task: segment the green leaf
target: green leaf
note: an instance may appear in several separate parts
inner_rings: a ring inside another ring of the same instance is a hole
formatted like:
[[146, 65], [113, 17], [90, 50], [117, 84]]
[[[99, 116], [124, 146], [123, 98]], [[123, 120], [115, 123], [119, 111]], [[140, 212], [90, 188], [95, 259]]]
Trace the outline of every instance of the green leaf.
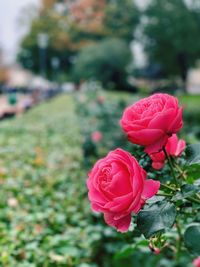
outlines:
[[150, 237], [159, 231], [164, 230], [171, 227], [174, 223], [176, 215], [176, 209], [174, 204], [165, 201], [161, 201], [154, 204], [139, 212], [137, 220], [137, 225], [140, 231], [144, 234], [145, 238], [149, 238]]
[[184, 238], [185, 244], [189, 251], [190, 251], [198, 255], [200, 254], [200, 224], [196, 223], [197, 224], [193, 224], [189, 225], [184, 234]]
[[196, 184], [190, 185], [192, 184], [186, 184], [182, 186], [181, 189], [181, 190], [183, 197], [189, 197], [195, 195], [198, 191], [199, 193], [200, 186]]
[[190, 165], [196, 164], [200, 164], [200, 143], [196, 144], [194, 144], [187, 146], [186, 150], [187, 164]]
[[196, 180], [200, 178], [200, 164], [195, 164], [187, 166], [186, 170], [187, 172], [187, 182], [191, 184], [193, 184], [195, 180]]
[[139, 241], [134, 244], [130, 244], [125, 246], [119, 251], [115, 254], [114, 259], [117, 260], [129, 257], [131, 255], [137, 250], [138, 250], [138, 247], [148, 247], [148, 241], [146, 240], [141, 240]]

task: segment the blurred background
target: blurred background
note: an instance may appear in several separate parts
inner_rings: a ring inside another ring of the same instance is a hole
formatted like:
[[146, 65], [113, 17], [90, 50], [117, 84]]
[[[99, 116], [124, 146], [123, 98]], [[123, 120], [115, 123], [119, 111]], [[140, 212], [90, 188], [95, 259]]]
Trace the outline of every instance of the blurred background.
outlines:
[[[141, 267], [170, 266], [191, 267], [193, 258], [188, 252], [182, 253], [179, 259], [173, 259], [172, 252], [167, 250], [156, 256], [139, 233], [132, 230], [126, 234], [120, 234], [106, 225], [98, 214], [92, 214], [89, 205], [85, 183], [88, 171], [97, 159], [106, 155], [109, 150], [119, 147], [129, 150], [140, 159], [140, 163], [155, 180], [160, 174], [152, 171], [150, 159], [141, 158], [142, 151], [140, 147], [129, 145], [119, 126], [118, 122], [125, 107], [142, 97], [158, 92], [165, 92], [177, 95], [184, 108], [184, 116], [185, 124], [180, 136], [190, 143], [197, 142], [200, 137], [200, 0], [35, 0], [0, 0], [0, 189], [0, 265], [5, 267], [64, 266], [93, 267], [128, 266]], [[176, 240], [176, 232], [171, 234]]]

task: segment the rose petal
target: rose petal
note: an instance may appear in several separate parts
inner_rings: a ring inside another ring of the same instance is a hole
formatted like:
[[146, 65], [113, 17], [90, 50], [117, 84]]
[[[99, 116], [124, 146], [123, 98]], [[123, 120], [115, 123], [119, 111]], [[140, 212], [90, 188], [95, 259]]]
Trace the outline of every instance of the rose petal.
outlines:
[[142, 194], [142, 198], [145, 200], [146, 200], [154, 196], [158, 191], [160, 187], [160, 183], [159, 181], [155, 181], [151, 179], [147, 179], [149, 180], [146, 180], [144, 186]]
[[154, 162], [153, 160], [152, 164], [152, 168], [156, 169], [154, 170], [159, 170], [163, 168], [165, 164], [164, 162]]
[[106, 223], [111, 226], [117, 229], [118, 231], [124, 233], [122, 232], [127, 232], [130, 226], [131, 220], [131, 216], [130, 214], [117, 220], [113, 217], [115, 217], [115, 214], [113, 213], [104, 213], [104, 218]]
[[177, 157], [181, 155], [184, 150], [186, 146], [186, 142], [182, 139], [180, 141], [179, 139], [178, 145], [176, 151], [174, 155], [175, 156]]
[[145, 146], [150, 145], [157, 142], [159, 140], [165, 135], [163, 131], [159, 129], [145, 129], [135, 132], [128, 132], [128, 139], [132, 142], [136, 144], [139, 144]]
[[148, 126], [149, 128], [156, 129], [161, 129], [165, 131], [167, 130], [167, 126], [172, 123], [171, 122], [171, 121], [175, 114], [175, 110], [171, 108], [171, 109], [166, 110], [168, 111], [163, 111], [157, 114], [157, 116], [153, 117]]
[[133, 200], [132, 193], [129, 193], [129, 194], [115, 198], [114, 200], [113, 198], [113, 201], [106, 203], [104, 207], [108, 210], [114, 212], [121, 212], [128, 209], [128, 208], [131, 204]]
[[171, 133], [175, 133], [179, 131], [182, 127], [183, 125], [182, 116], [183, 108], [182, 107], [178, 109], [180, 110], [178, 110], [177, 115], [173, 120], [171, 124], [168, 128], [168, 132]]
[[151, 154], [159, 152], [166, 144], [168, 139], [168, 136], [164, 135], [166, 136], [164, 136], [156, 142], [150, 145], [146, 146], [145, 150], [144, 150], [147, 154]]
[[166, 150], [169, 155], [177, 157], [181, 155], [181, 154], [185, 148], [186, 144], [184, 140], [182, 139], [178, 140], [178, 138], [176, 134], [173, 134], [172, 137], [169, 138], [167, 143], [166, 146]]

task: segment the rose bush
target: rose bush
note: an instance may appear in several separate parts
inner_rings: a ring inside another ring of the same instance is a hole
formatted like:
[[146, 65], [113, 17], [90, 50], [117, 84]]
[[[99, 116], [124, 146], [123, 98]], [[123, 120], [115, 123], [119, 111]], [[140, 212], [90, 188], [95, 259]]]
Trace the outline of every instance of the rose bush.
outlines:
[[[100, 158], [106, 164], [104, 160], [107, 150], [112, 150], [119, 146], [129, 152], [129, 155], [135, 157], [138, 161], [142, 169], [146, 171], [147, 177], [160, 182], [160, 187], [157, 193], [153, 197], [146, 200], [137, 213], [133, 211], [129, 213], [130, 216], [126, 218], [125, 214], [129, 210], [123, 209], [114, 213], [109, 209], [105, 211], [102, 207], [116, 208], [125, 207], [126, 202], [120, 202], [119, 206], [113, 204], [113, 199], [106, 199], [101, 208], [92, 210], [103, 213], [107, 224], [125, 233], [122, 238], [117, 231], [112, 231], [117, 235], [117, 239], [107, 238], [102, 237], [105, 243], [101, 249], [105, 253], [104, 246], [113, 255], [116, 262], [112, 265], [118, 267], [124, 265], [128, 267], [135, 266], [161, 266], [166, 267], [185, 266], [190, 267], [194, 259], [198, 258], [200, 252], [199, 239], [200, 228], [199, 219], [200, 197], [199, 193], [200, 189], [199, 175], [200, 171], [200, 144], [186, 146], [184, 139], [178, 139], [176, 133], [167, 134], [166, 139], [166, 143], [154, 153], [145, 153], [147, 146], [139, 146], [131, 142], [127, 142], [125, 137], [116, 122], [120, 117], [125, 107], [125, 103], [130, 103], [130, 98], [121, 105], [115, 105], [113, 100], [105, 98], [105, 102], [101, 105], [94, 99], [90, 106], [93, 107], [96, 102], [96, 109], [91, 109], [90, 117], [92, 121], [97, 123], [93, 129], [86, 127], [89, 134], [95, 130], [100, 130], [103, 134], [104, 138], [96, 145], [97, 153], [90, 161], [90, 168], [94, 163], [95, 159]], [[128, 190], [127, 183], [123, 176], [124, 184], [115, 184], [112, 192], [116, 194], [117, 190]], [[185, 126], [181, 135], [189, 142], [194, 142], [193, 136], [185, 133], [191, 133]], [[95, 212], [93, 216], [95, 224], [102, 224], [99, 214]], [[159, 169], [166, 164], [166, 167], [156, 173], [151, 167], [152, 164], [160, 165]], [[101, 182], [96, 187], [100, 192], [101, 196], [105, 194], [105, 190], [101, 190]], [[100, 174], [99, 169], [93, 168], [93, 175]], [[91, 205], [99, 200], [90, 196]], [[162, 116], [167, 110], [163, 109], [157, 115]], [[182, 125], [182, 108], [177, 105], [181, 113], [180, 120]], [[111, 175], [110, 181], [115, 179], [115, 175]], [[133, 223], [129, 230], [129, 223], [131, 219]], [[110, 180], [100, 175], [102, 180]], [[121, 222], [125, 229], [120, 230]], [[159, 94], [161, 98], [166, 96], [166, 94]], [[163, 119], [163, 126], [167, 122]], [[186, 127], [188, 123], [186, 119], [185, 124]], [[152, 120], [154, 115], [152, 112]]]
[[182, 116], [182, 107], [179, 107], [178, 101], [176, 97], [166, 94], [155, 94], [151, 96], [143, 99], [126, 108], [123, 114], [122, 118], [120, 122], [121, 126], [125, 132], [128, 136], [129, 141], [136, 144], [144, 146], [147, 153], [154, 153], [160, 151], [165, 144], [166, 144], [168, 139], [173, 133], [177, 133], [182, 127], [183, 123]]
[[145, 201], [156, 194], [160, 186], [160, 182], [150, 179], [146, 179], [146, 173], [140, 166], [135, 158], [129, 153], [121, 149], [118, 149], [111, 151], [105, 158], [98, 160], [89, 174], [89, 178], [87, 181], [87, 185], [89, 192], [89, 198], [93, 210], [99, 212], [103, 212], [105, 221], [110, 225], [118, 229], [118, 231], [123, 232], [127, 231], [131, 222], [131, 213], [138, 213], [141, 208], [145, 203]]

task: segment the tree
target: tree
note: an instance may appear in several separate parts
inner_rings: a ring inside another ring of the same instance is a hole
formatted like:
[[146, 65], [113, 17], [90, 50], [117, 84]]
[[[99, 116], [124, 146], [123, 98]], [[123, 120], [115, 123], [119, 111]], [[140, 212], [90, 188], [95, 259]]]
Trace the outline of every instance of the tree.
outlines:
[[184, 0], [152, 0], [150, 4], [147, 8], [145, 14], [147, 18], [144, 28], [144, 32], [146, 39], [145, 44], [145, 48], [149, 56], [149, 61], [160, 63], [163, 67], [167, 75], [179, 74], [184, 82], [186, 81], [187, 72], [188, 68], [194, 64], [196, 59], [199, 57], [200, 49], [200, 32], [199, 28], [200, 16], [200, 7], [197, 8], [196, 1], [191, 2], [188, 6]]
[[68, 31], [69, 19], [68, 17], [58, 13], [54, 8], [42, 8], [40, 11], [40, 15], [33, 19], [30, 29], [28, 33], [21, 42], [21, 47], [20, 51], [18, 55], [18, 60], [25, 68], [30, 69], [36, 73], [38, 73], [40, 69], [39, 66], [39, 56], [38, 35], [41, 33], [45, 33], [48, 35], [47, 58], [46, 62], [47, 68], [47, 75], [50, 79], [53, 75], [51, 67], [51, 62], [52, 58], [58, 58], [60, 63], [60, 70], [64, 72], [69, 68], [71, 64], [71, 60], [74, 54], [74, 49]]
[[137, 26], [139, 22], [140, 17], [140, 13], [138, 9], [133, 0], [108, 0], [107, 3], [108, 3], [105, 10], [104, 25], [105, 31], [108, 36], [116, 37], [121, 38], [128, 42], [132, 41], [134, 37], [134, 33]]
[[21, 62], [23, 66], [36, 72], [39, 72], [39, 50], [37, 42], [39, 32], [48, 34], [49, 39], [47, 51], [48, 58], [46, 63], [47, 67], [47, 72], [48, 78], [52, 78], [51, 65], [51, 58], [55, 57], [60, 60], [60, 72], [69, 73], [75, 57], [81, 49], [106, 38], [121, 38], [128, 44], [133, 38], [133, 34], [139, 19], [139, 14], [132, 0], [126, 0], [122, 1], [116, 0], [104, 0], [100, 1], [96, 0], [76, 0], [72, 1], [68, 0], [63, 1], [53, 0], [42, 0], [43, 4], [39, 12], [38, 16], [34, 18], [31, 24], [30, 30], [21, 42], [21, 48], [18, 57], [19, 62]]
[[110, 38], [99, 42], [99, 43], [91, 45], [82, 49], [78, 55], [73, 70], [74, 79], [78, 82], [82, 80], [95, 80], [100, 81], [105, 88], [113, 87], [120, 90], [127, 88], [127, 80], [126, 82], [127, 75], [127, 71], [126, 69], [131, 59], [131, 55], [130, 50], [127, 44], [123, 40], [119, 39], [114, 39]]

